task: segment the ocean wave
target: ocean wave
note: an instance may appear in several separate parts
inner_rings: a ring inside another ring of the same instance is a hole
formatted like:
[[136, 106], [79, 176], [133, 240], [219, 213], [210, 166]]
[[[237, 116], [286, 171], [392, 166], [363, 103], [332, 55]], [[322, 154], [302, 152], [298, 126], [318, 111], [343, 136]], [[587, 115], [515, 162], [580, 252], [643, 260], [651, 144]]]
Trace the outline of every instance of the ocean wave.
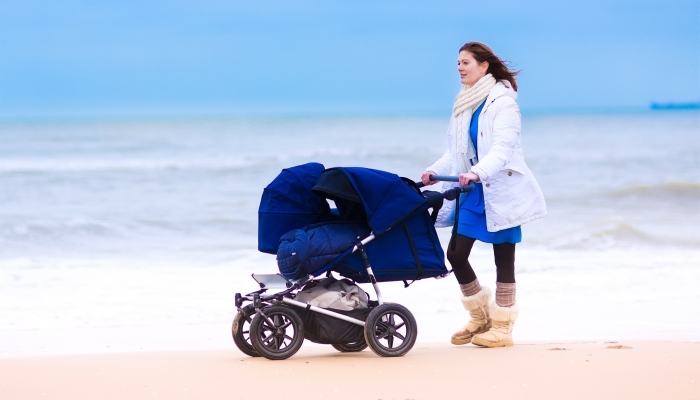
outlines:
[[700, 246], [700, 241], [690, 238], [661, 237], [647, 233], [632, 225], [619, 216], [596, 221], [576, 230], [561, 234], [552, 239], [547, 239], [548, 247], [555, 249], [594, 249], [599, 250], [620, 247], [641, 247], [658, 245], [663, 246], [689, 247], [694, 248]]
[[[322, 160], [331, 160], [347, 164], [356, 164], [369, 159], [401, 159], [410, 162], [416, 158], [418, 148], [413, 146], [406, 146], [399, 148], [370, 149], [362, 148], [322, 148], [300, 149], [275, 153], [267, 153], [209, 157], [198, 156], [159, 159], [155, 158], [119, 158], [112, 155], [101, 158], [66, 159], [62, 158], [24, 159], [6, 159], [0, 160], [0, 173], [47, 172], [75, 172], [120, 171], [169, 170], [220, 170], [224, 171], [248, 169], [254, 169], [266, 166], [273, 166], [283, 168], [303, 163]], [[418, 157], [422, 163], [428, 162]]]
[[604, 194], [610, 197], [617, 198], [622, 198], [639, 197], [643, 198], [654, 197], [671, 197], [681, 199], [700, 200], [700, 183], [696, 182], [674, 182], [670, 181], [652, 185], [634, 185], [619, 189], [609, 191]]
[[94, 159], [72, 160], [51, 159], [47, 160], [0, 160], [0, 172], [62, 172], [107, 171], [149, 170], [180, 169], [236, 169], [256, 164], [251, 160], [236, 159], [220, 160], [171, 160], [125, 159], [116, 160]]
[[613, 208], [623, 213], [632, 209], [641, 210], [652, 210], [668, 212], [673, 210], [678, 211], [696, 213], [700, 211], [700, 182], [670, 181], [653, 184], [638, 184], [608, 189], [588, 190], [583, 192], [571, 190], [568, 193], [562, 190], [556, 195], [546, 195], [547, 201], [554, 205], [579, 208], [584, 207], [588, 209], [592, 208]]
[[68, 221], [59, 223], [43, 222], [36, 222], [0, 225], [0, 241], [3, 240], [23, 238], [58, 237], [70, 234], [76, 234], [96, 236], [110, 236], [115, 234], [117, 230], [113, 225], [100, 221]]
[[137, 217], [123, 220], [83, 220], [61, 221], [37, 221], [25, 223], [8, 223], [0, 224], [0, 243], [29, 243], [39, 244], [46, 240], [75, 241], [83, 242], [92, 240], [121, 238], [138, 244], [144, 238], [168, 240], [180, 240], [186, 243], [188, 235], [196, 234], [202, 237], [213, 236], [217, 237], [229, 232], [233, 235], [242, 233], [249, 234], [257, 229], [255, 219], [235, 218], [207, 218], [180, 220], [157, 219]]

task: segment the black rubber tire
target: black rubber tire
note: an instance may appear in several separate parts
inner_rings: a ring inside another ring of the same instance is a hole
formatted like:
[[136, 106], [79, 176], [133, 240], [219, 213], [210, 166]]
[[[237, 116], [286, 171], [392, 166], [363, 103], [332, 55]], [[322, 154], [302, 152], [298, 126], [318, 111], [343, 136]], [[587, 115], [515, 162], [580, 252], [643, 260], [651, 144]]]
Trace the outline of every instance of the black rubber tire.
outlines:
[[265, 358], [272, 360], [281, 360], [289, 358], [297, 352], [303, 343], [304, 337], [304, 332], [303, 323], [300, 317], [291, 309], [285, 306], [279, 305], [274, 305], [262, 309], [263, 315], [257, 314], [253, 319], [251, 323], [251, 342], [256, 351]]
[[384, 357], [395, 357], [402, 356], [409, 352], [414, 345], [417, 337], [417, 325], [415, 319], [410, 311], [405, 307], [399, 304], [393, 303], [385, 303], [374, 308], [370, 313], [365, 322], [364, 332], [366, 341], [372, 351], [378, 355]]
[[233, 340], [237, 347], [245, 354], [252, 357], [260, 357], [260, 355], [251, 344], [250, 339], [250, 324], [255, 314], [254, 305], [250, 304], [242, 308], [242, 311], [239, 311], [234, 318], [232, 326], [232, 334]]
[[337, 343], [331, 344], [333, 348], [341, 352], [360, 352], [368, 347], [366, 341], [360, 341], [352, 343]]

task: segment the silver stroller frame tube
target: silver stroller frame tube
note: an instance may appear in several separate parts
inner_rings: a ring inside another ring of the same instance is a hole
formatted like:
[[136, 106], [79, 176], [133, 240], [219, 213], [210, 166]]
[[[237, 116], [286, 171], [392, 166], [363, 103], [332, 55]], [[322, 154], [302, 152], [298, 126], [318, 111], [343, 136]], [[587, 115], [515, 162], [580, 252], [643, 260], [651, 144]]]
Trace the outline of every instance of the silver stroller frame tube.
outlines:
[[354, 246], [352, 251], [353, 253], [359, 250], [365, 266], [367, 270], [369, 278], [375, 290], [377, 296], [377, 300], [380, 305], [384, 303], [382, 295], [378, 284], [368, 259], [364, 245], [368, 243], [374, 239], [375, 235], [372, 233], [366, 238], [362, 240], [359, 244]]
[[357, 324], [355, 325], [365, 326], [365, 322], [351, 317], [322, 308], [309, 305], [311, 304], [303, 303], [286, 297], [282, 297], [282, 302], [302, 308], [306, 309], [326, 315], [352, 323]]

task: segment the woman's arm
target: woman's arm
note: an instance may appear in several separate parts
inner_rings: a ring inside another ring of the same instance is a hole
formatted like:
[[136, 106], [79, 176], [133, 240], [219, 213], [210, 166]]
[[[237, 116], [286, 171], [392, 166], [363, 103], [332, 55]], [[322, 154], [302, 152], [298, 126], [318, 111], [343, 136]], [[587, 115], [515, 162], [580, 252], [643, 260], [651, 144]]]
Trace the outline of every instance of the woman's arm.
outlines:
[[493, 125], [493, 140], [492, 145], [487, 154], [475, 165], [471, 168], [471, 172], [475, 173], [482, 181], [487, 179], [491, 176], [505, 167], [510, 161], [514, 150], [519, 139], [521, 127], [521, 117], [517, 103], [511, 98], [507, 97], [505, 101], [509, 101], [496, 115]]

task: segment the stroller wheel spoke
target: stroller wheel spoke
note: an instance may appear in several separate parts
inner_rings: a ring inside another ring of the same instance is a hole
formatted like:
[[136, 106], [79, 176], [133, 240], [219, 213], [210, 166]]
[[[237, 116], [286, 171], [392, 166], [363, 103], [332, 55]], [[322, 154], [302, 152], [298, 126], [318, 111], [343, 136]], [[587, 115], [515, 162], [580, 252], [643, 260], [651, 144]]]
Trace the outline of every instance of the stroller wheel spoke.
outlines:
[[274, 329], [274, 324], [269, 318], [265, 317], [265, 319], [263, 322], [261, 327], [263, 330], [270, 331]]
[[293, 322], [289, 321], [283, 325], [279, 327], [279, 329], [283, 329], [283, 330], [290, 326], [292, 323]]
[[294, 323], [283, 315], [275, 314], [269, 318], [271, 324], [263, 324], [268, 326], [263, 327], [265, 332], [269, 332], [269, 335], [262, 338], [262, 342], [272, 350], [281, 350], [290, 344], [285, 344], [288, 339], [291, 344], [293, 338], [286, 334], [286, 329]]
[[386, 338], [389, 334], [389, 332], [388, 330], [384, 330], [383, 332], [378, 333], [377, 338], [378, 339], [382, 339]]
[[405, 322], [404, 322], [400, 323], [401, 324], [395, 326], [395, 328], [396, 330], [401, 329], [404, 325], [405, 327]]
[[389, 348], [393, 348], [393, 340], [394, 336], [393, 335], [389, 335], [387, 339], [387, 343]]
[[271, 334], [267, 336], [262, 338], [262, 342], [267, 344], [268, 342], [269, 344], [270, 340], [274, 339], [274, 336]]
[[403, 341], [404, 339], [405, 341], [405, 337], [399, 333], [397, 332], [393, 334], [393, 336], [398, 338], [399, 339]]

